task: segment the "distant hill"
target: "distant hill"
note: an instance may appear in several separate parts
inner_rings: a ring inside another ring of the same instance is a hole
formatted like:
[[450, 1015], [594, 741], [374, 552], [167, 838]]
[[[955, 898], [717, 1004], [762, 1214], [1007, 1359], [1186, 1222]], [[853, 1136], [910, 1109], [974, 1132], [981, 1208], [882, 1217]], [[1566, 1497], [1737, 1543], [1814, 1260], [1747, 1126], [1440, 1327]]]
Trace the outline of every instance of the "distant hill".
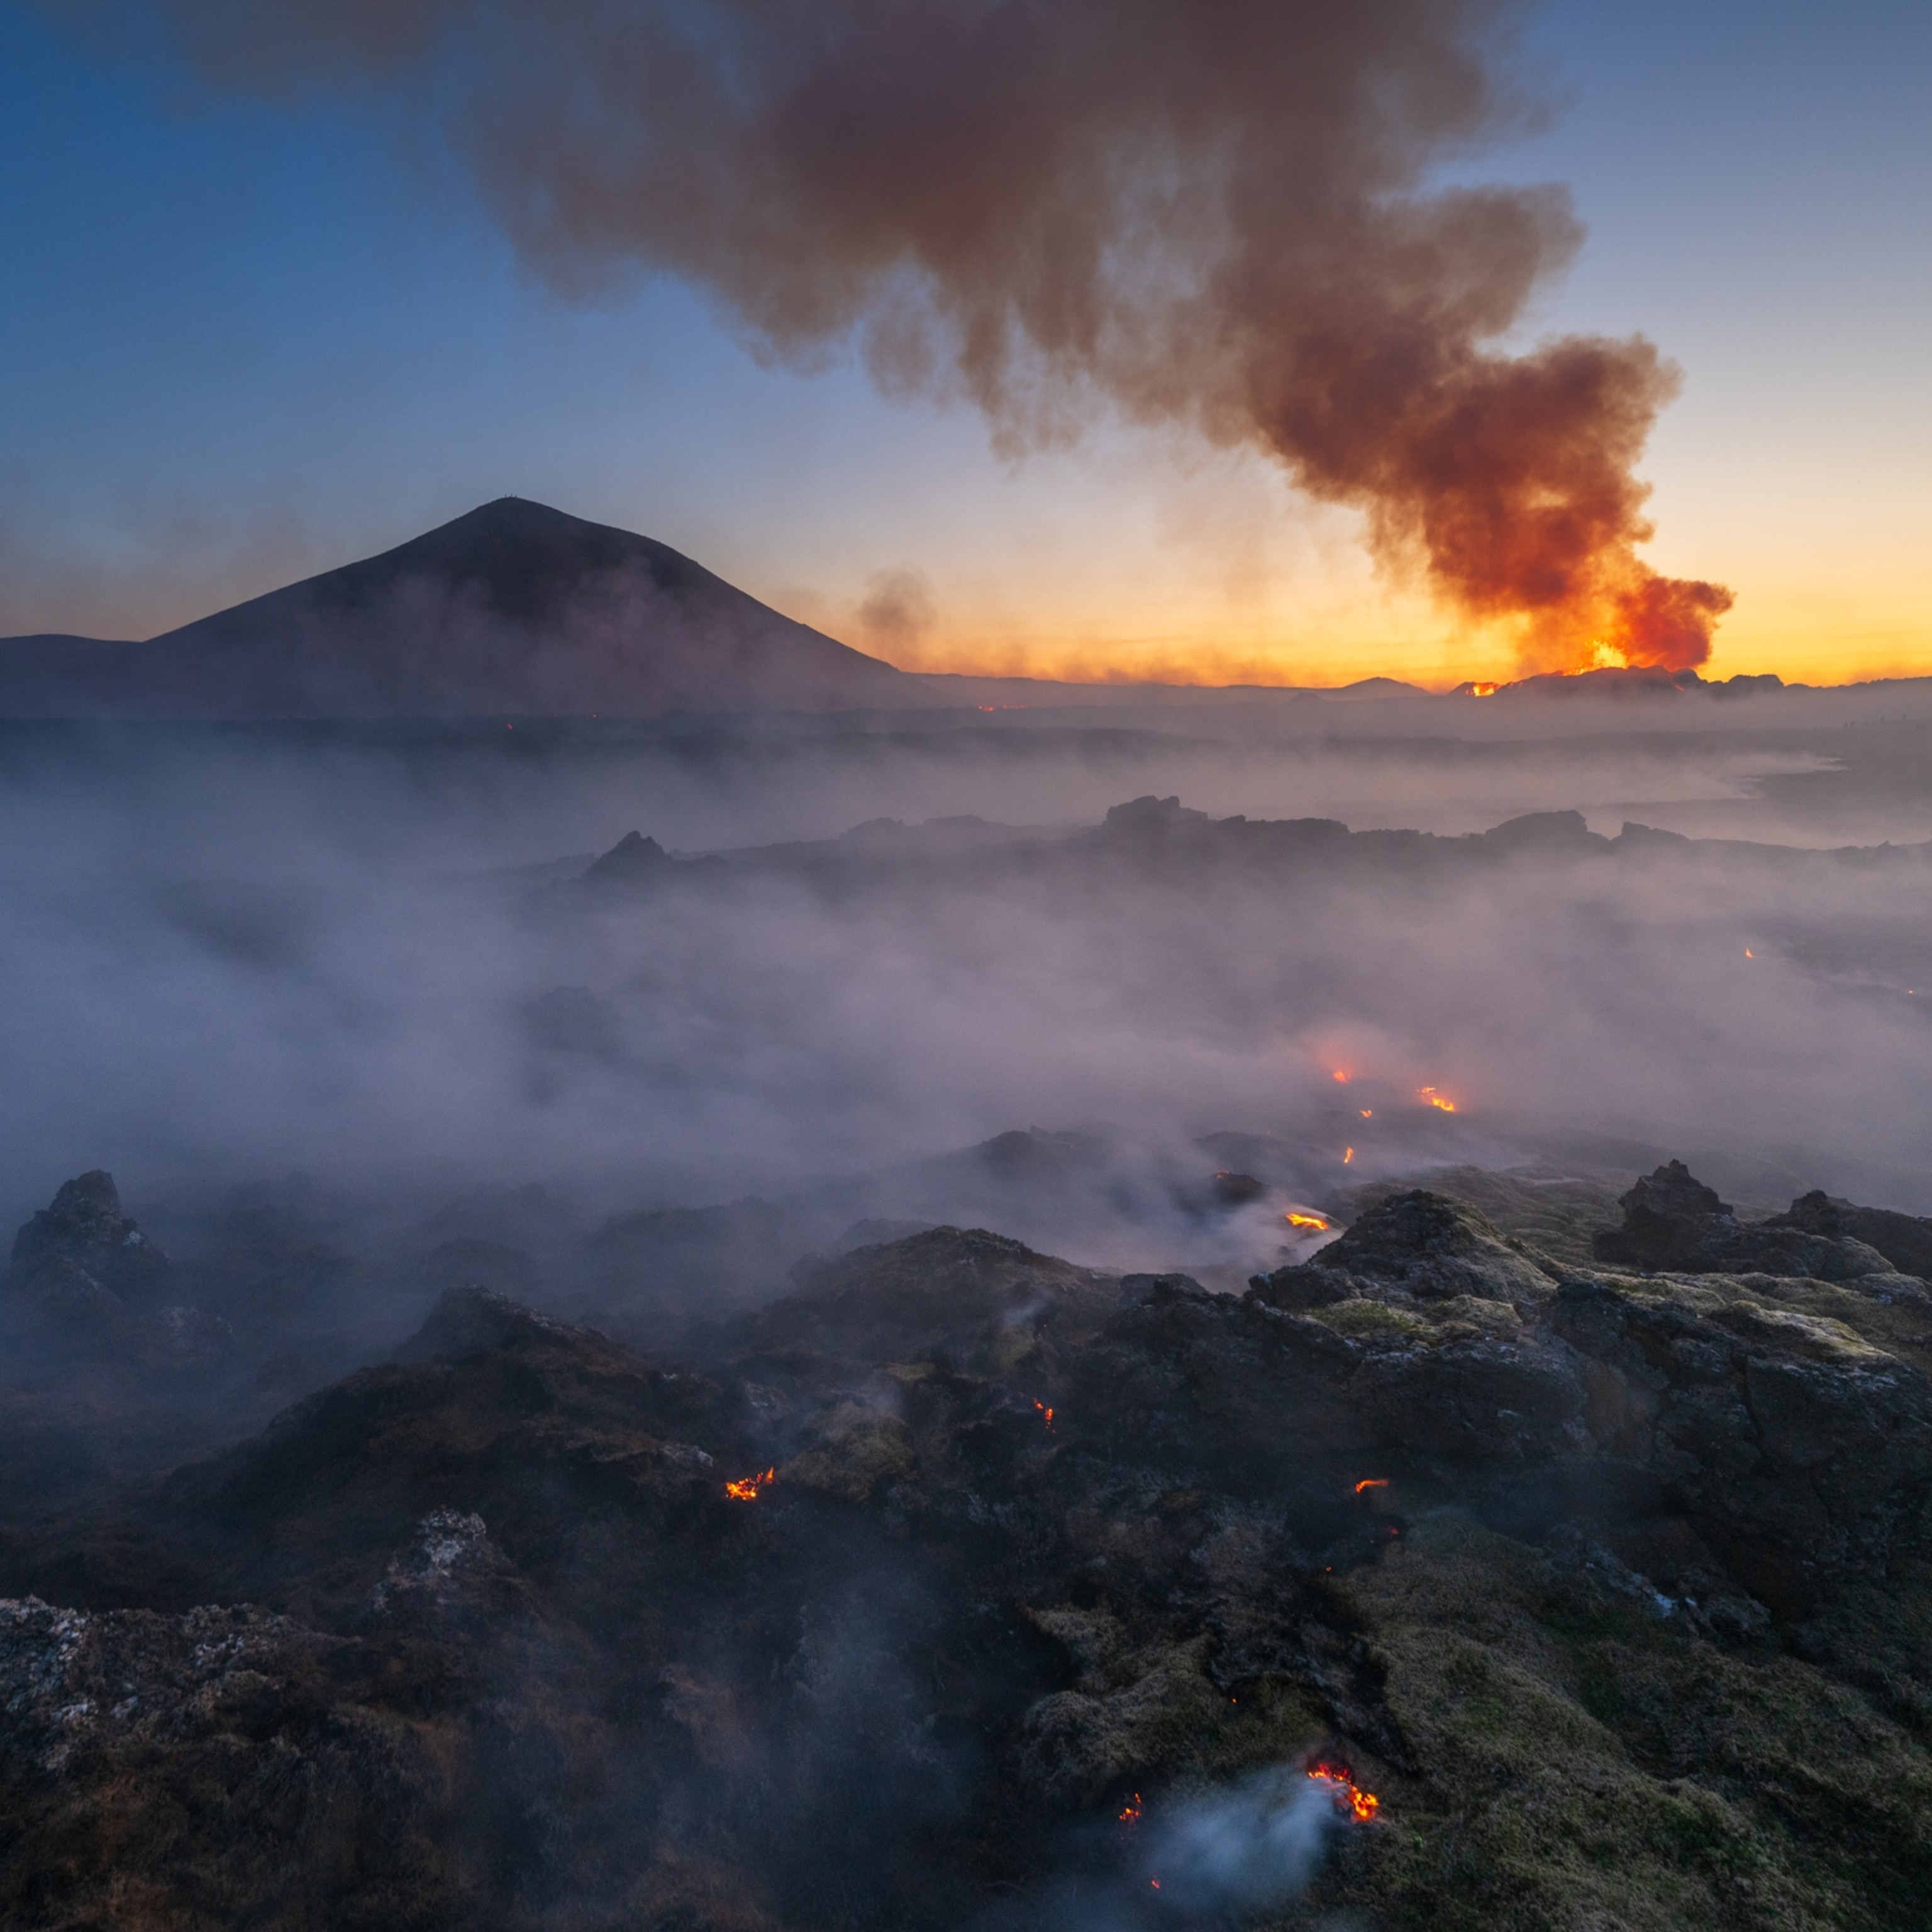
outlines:
[[0, 716], [228, 718], [653, 715], [670, 711], [831, 710], [929, 704], [921, 682], [778, 613], [660, 542], [506, 496], [384, 554], [299, 582], [141, 643], [46, 635], [0, 640]]

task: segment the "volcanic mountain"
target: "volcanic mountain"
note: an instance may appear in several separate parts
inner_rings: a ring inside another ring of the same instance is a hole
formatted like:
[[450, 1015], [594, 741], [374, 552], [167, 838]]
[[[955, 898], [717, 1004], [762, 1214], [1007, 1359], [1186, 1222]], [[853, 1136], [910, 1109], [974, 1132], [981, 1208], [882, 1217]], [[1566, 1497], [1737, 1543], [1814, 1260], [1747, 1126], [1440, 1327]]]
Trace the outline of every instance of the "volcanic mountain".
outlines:
[[48, 636], [0, 640], [0, 716], [206, 718], [653, 715], [670, 711], [836, 710], [920, 703], [917, 681], [771, 609], [662, 543], [514, 497], [504, 497], [386, 553], [291, 585], [142, 643]]

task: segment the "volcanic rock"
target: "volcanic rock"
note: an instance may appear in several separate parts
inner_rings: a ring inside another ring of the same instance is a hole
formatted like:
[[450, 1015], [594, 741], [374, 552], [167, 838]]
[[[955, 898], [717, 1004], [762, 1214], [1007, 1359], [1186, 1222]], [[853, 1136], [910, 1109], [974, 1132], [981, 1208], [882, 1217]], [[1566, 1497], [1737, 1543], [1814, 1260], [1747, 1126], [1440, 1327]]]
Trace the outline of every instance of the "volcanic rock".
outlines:
[[16, 1234], [10, 1264], [0, 1278], [0, 1310], [39, 1341], [76, 1360], [91, 1356], [152, 1372], [199, 1371], [223, 1364], [233, 1352], [234, 1334], [225, 1319], [194, 1306], [160, 1301], [176, 1284], [168, 1257], [123, 1211], [112, 1175], [97, 1169], [63, 1184], [49, 1208], [37, 1211]]
[[985, 1231], [938, 1227], [886, 1245], [860, 1248], [808, 1269], [796, 1294], [773, 1303], [745, 1322], [742, 1343], [763, 1356], [806, 1352], [826, 1359], [869, 1364], [933, 1363], [961, 1373], [1005, 1372], [1036, 1354], [1048, 1333], [1090, 1333], [1114, 1306], [1119, 1290], [1115, 1280], [1033, 1251], [1018, 1241]]
[[1281, 1268], [1251, 1284], [1259, 1298], [1281, 1307], [1315, 1307], [1349, 1298], [1425, 1301], [1466, 1296], [1528, 1306], [1548, 1298], [1554, 1280], [1475, 1209], [1450, 1197], [1418, 1190], [1383, 1198], [1305, 1264]]
[[588, 1330], [573, 1330], [473, 1281], [446, 1288], [419, 1329], [395, 1351], [392, 1359], [400, 1363], [419, 1363], [441, 1358], [460, 1359], [496, 1350], [512, 1350], [558, 1340], [584, 1338], [587, 1341], [601, 1340]]
[[1564, 1284], [1551, 1314], [1550, 1328], [1586, 1358], [1586, 1427], [1603, 1453], [1642, 1462], [1657, 1472], [1700, 1534], [1770, 1600], [1800, 1600], [1822, 1574], [1880, 1570], [1897, 1556], [1923, 1546], [1932, 1519], [1932, 1381], [1843, 1323], [1750, 1298], [1683, 1286], [1652, 1292], [1578, 1280]]
[[1876, 1252], [1900, 1273], [1932, 1282], [1932, 1220], [1887, 1210], [1863, 1207], [1816, 1190], [1794, 1200], [1790, 1210], [1764, 1225], [1772, 1228], [1789, 1228], [1814, 1236], [1857, 1241]]
[[[703, 1366], [656, 1361], [476, 1286], [452, 1286], [397, 1356], [300, 1401], [256, 1438], [0, 1550], [0, 1914], [26, 1928], [112, 1922], [105, 1871], [183, 1924], [727, 1928], [776, 1931], [1069, 1923], [1069, 1870], [1112, 1873], [1145, 1890], [1134, 1821], [1319, 1759], [1350, 1764], [1395, 1828], [1344, 1832], [1290, 1922], [1436, 1924], [1444, 1886], [1500, 1932], [1558, 1924], [1779, 1922], [1738, 1899], [1814, 1899], [1819, 1922], [1910, 1926], [1932, 1859], [1932, 1678], [1922, 1654], [1932, 1416], [1919, 1307], [1810, 1277], [1724, 1274], [1641, 1282], [1546, 1270], [1463, 1203], [1414, 1191], [1373, 1205], [1319, 1261], [1226, 1296], [1172, 1273], [1113, 1279], [984, 1230], [937, 1228], [802, 1267], [796, 1293], [712, 1330]], [[108, 1611], [93, 1600], [144, 1574], [151, 1608]], [[25, 1600], [58, 1576], [76, 1608]]]
[[660, 877], [676, 865], [654, 838], [646, 838], [633, 830], [596, 860], [579, 876], [582, 880], [600, 884], [634, 883]]
[[[1828, 1204], [1761, 1222], [1740, 1223], [1730, 1206], [1691, 1175], [1682, 1162], [1674, 1160], [1640, 1180], [1619, 1201], [1625, 1215], [1622, 1228], [1599, 1232], [1592, 1239], [1598, 1260], [1653, 1272], [1767, 1274], [1840, 1281], [1892, 1273], [1892, 1264], [1884, 1253], [1844, 1230], [1850, 1225]], [[1912, 1228], [1904, 1250], [1917, 1255], [1918, 1228]], [[1888, 1220], [1910, 1224], [1911, 1218], [1899, 1215]], [[1826, 1196], [1804, 1197], [1807, 1202], [1825, 1202]]]
[[13, 1247], [8, 1278], [25, 1283], [51, 1264], [64, 1261], [122, 1303], [136, 1306], [153, 1304], [164, 1297], [170, 1272], [169, 1259], [124, 1213], [112, 1177], [97, 1169], [62, 1184], [50, 1208], [39, 1210], [18, 1231]]

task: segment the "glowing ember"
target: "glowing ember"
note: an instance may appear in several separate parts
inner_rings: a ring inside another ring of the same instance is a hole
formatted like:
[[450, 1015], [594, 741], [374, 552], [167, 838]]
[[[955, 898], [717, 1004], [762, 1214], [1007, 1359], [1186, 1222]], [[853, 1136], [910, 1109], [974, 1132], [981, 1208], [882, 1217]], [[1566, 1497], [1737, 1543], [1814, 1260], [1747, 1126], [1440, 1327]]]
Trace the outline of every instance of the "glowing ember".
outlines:
[[1358, 1822], [1372, 1822], [1379, 1810], [1379, 1798], [1360, 1788], [1354, 1780], [1352, 1772], [1346, 1767], [1319, 1763], [1309, 1768], [1308, 1776], [1330, 1784], [1338, 1809], [1346, 1809]]
[[1452, 1113], [1457, 1111], [1456, 1103], [1440, 1094], [1434, 1086], [1426, 1086], [1418, 1090], [1418, 1098], [1438, 1110]]
[[1033, 1405], [1042, 1417], [1045, 1427], [1051, 1432], [1054, 1429], [1054, 1418], [1055, 1412], [1053, 1407], [1044, 1404], [1036, 1400]]
[[1338, 1068], [1333, 1070], [1333, 1078], [1336, 1082], [1346, 1084], [1352, 1079], [1352, 1075], [1349, 1070], [1341, 1068]]
[[1355, 1150], [1352, 1145], [1345, 1148], [1342, 1160], [1344, 1164], [1352, 1164]]
[[1744, 956], [1748, 959], [1754, 958], [1754, 954], [1751, 949], [1747, 947], [1744, 950]]
[[1118, 1822], [1131, 1826], [1137, 1823], [1142, 1816], [1142, 1806], [1141, 1794], [1136, 1792], [1118, 1814]]
[[1355, 1492], [1359, 1495], [1370, 1490], [1388, 1486], [1390, 1479], [1380, 1478], [1377, 1479], [1364, 1479], [1358, 1482], [1354, 1486]]
[[1364, 1108], [1360, 1110], [1360, 1117], [1365, 1119], [1372, 1118], [1372, 1109]]
[[1326, 1231], [1330, 1225], [1324, 1218], [1313, 1214], [1292, 1210], [1284, 1215], [1284, 1220], [1292, 1226], [1317, 1231]]
[[755, 1501], [761, 1491], [776, 1481], [776, 1470], [774, 1467], [744, 1479], [729, 1481], [726, 1484], [726, 1493], [731, 1499], [748, 1502]]

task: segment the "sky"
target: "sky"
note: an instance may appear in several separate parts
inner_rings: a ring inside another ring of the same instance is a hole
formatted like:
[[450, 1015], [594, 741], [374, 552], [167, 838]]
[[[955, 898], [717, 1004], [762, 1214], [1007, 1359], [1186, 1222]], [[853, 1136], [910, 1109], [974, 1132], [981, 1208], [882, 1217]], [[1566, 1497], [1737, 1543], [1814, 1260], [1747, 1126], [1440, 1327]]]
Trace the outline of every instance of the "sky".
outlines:
[[[670, 280], [632, 278], [568, 299], [523, 268], [459, 165], [398, 94], [374, 88], [266, 101], [210, 88], [136, 8], [112, 35], [75, 26], [79, 10], [0, 3], [0, 632], [141, 637], [396, 542], [506, 493], [653, 535], [791, 614], [912, 669], [1330, 685], [1380, 674], [1438, 686], [1510, 673], [1510, 646], [1377, 573], [1354, 511], [1307, 503], [1266, 460], [1102, 419], [1073, 448], [1011, 459], [970, 408], [881, 399], [848, 354], [812, 373], [764, 366], [708, 299]], [[1465, 180], [1567, 182], [1588, 235], [1577, 262], [1523, 331], [1646, 334], [1684, 374], [1640, 468], [1654, 488], [1651, 562], [1736, 591], [1707, 675], [1764, 671], [1815, 682], [1932, 672], [1932, 8], [1890, 0], [1840, 5], [1556, 0], [1537, 14], [1529, 49], [1561, 106], [1546, 130], [1460, 166]], [[879, 631], [880, 587], [910, 584], [920, 621]]]

